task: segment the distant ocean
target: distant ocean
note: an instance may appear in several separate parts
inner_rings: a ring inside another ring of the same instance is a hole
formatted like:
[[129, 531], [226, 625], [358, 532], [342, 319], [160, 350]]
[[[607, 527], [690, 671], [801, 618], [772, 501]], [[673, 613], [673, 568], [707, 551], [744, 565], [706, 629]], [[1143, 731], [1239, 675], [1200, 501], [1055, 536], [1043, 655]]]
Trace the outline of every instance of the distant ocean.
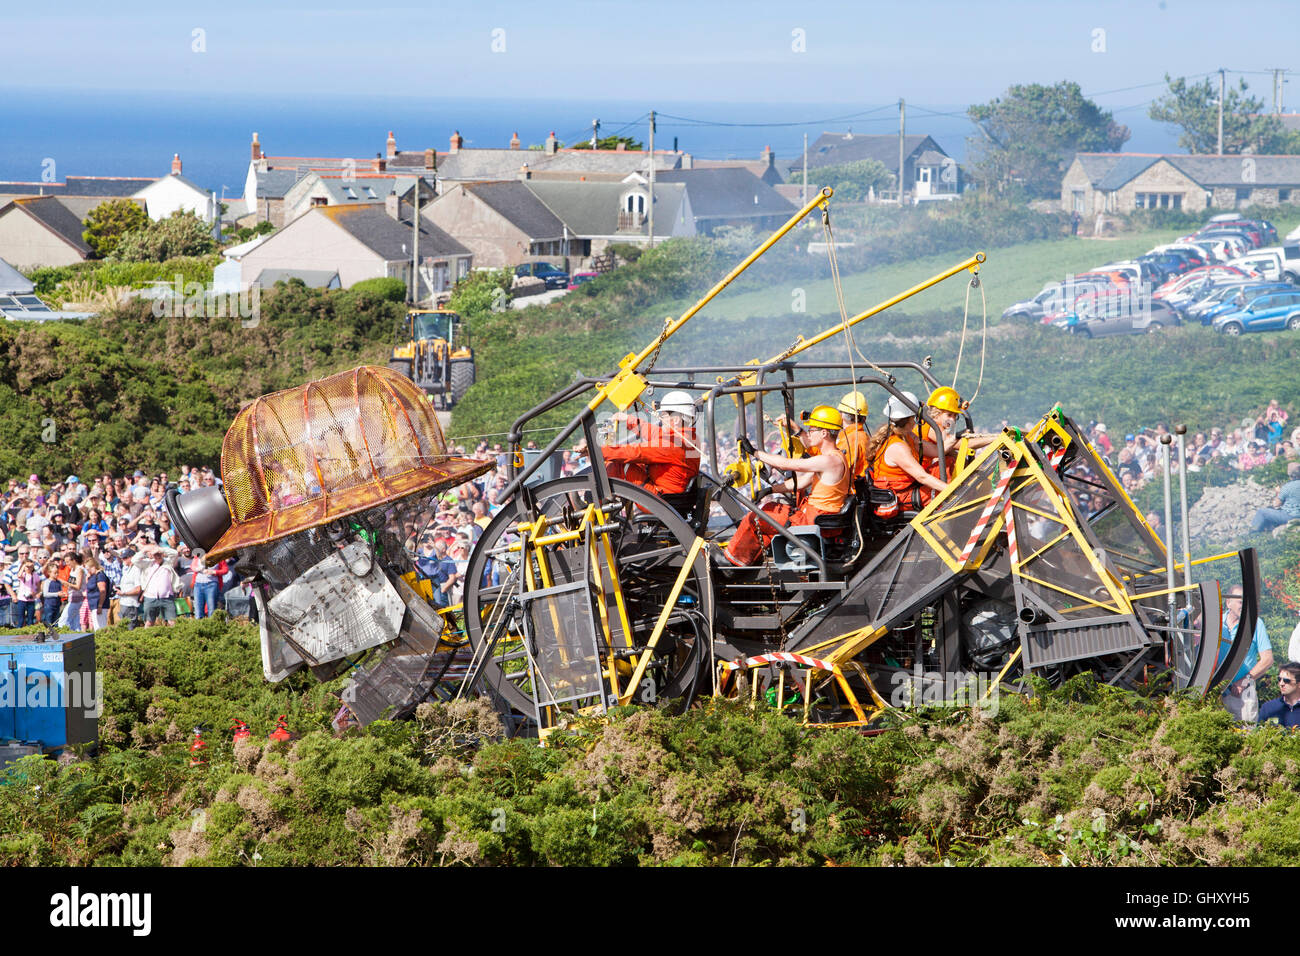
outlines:
[[[769, 144], [781, 160], [799, 157], [805, 132], [811, 142], [825, 130], [896, 134], [898, 121], [896, 105], [878, 100], [858, 104], [763, 104], [490, 99], [470, 101], [381, 95], [300, 99], [242, 94], [183, 94], [163, 92], [84, 92], [11, 89], [4, 92], [0, 118], [0, 180], [40, 181], [51, 160], [59, 182], [68, 175], [161, 176], [168, 172], [173, 153], [181, 154], [184, 176], [227, 197], [242, 194], [252, 132], [256, 131], [268, 155], [369, 157], [384, 150], [388, 131], [393, 129], [399, 150], [446, 149], [452, 130], [459, 130], [468, 146], [506, 146], [516, 130], [524, 146], [542, 142], [552, 130], [568, 145], [590, 138], [592, 118], [601, 119], [601, 135], [631, 135], [645, 143], [649, 129], [643, 117], [653, 105], [658, 113], [655, 148], [678, 147], [704, 159], [755, 158]], [[962, 162], [972, 127], [959, 104], [908, 105], [907, 132], [931, 134], [947, 153]], [[1134, 131], [1125, 149], [1142, 152], [1176, 151], [1175, 133], [1127, 111], [1117, 117]]]

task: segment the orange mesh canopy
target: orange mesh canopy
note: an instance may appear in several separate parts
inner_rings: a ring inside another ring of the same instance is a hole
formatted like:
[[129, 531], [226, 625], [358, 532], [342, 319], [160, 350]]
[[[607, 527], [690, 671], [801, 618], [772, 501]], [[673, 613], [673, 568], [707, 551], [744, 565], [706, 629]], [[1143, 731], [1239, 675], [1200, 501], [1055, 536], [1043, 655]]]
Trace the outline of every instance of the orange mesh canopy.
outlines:
[[493, 468], [493, 463], [448, 456], [442, 429], [421, 389], [398, 372], [378, 367], [364, 366], [256, 399], [239, 412], [224, 438], [221, 460], [223, 491], [233, 523], [207, 556], [216, 561], [241, 549], [269, 542], [419, 492], [434, 493], [462, 483]]

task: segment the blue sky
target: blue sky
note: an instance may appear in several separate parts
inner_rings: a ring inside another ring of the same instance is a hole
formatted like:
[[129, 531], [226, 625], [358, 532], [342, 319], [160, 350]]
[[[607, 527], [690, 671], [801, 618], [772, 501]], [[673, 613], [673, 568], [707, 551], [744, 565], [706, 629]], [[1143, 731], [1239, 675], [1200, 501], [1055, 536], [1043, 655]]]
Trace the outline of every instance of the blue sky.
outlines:
[[[1075, 3], [1010, 0], [979, 2], [876, 3], [758, 2], [713, 4], [675, 0], [636, 4], [598, 0], [548, 0], [544, 3], [360, 3], [350, 0], [274, 4], [249, 0], [197, 3], [65, 0], [54, 6], [30, 4], [10, 8], [5, 22], [23, 42], [6, 44], [5, 83], [19, 87], [244, 92], [272, 90], [291, 96], [406, 92], [448, 97], [578, 98], [657, 101], [880, 104], [903, 96], [919, 105], [946, 106], [988, 100], [1013, 83], [1076, 79], [1089, 94], [1161, 82], [1163, 74], [1199, 75], [1222, 67], [1239, 70], [1300, 67], [1295, 42], [1294, 3], [1252, 1], [1244, 18], [1234, 22], [1229, 4], [1181, 0]], [[1144, 103], [1161, 92], [1154, 86], [1099, 97], [1104, 106], [1122, 108]], [[1251, 75], [1251, 87], [1271, 103], [1271, 77]], [[1300, 108], [1300, 88], [1294, 81], [1287, 98]], [[196, 52], [195, 30], [201, 30], [203, 52]]]

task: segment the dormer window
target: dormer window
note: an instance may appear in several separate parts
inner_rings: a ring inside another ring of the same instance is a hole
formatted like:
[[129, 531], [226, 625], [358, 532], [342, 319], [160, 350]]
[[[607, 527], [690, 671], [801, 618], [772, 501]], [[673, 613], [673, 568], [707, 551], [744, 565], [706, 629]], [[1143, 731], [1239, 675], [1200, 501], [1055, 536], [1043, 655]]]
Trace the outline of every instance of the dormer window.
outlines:
[[630, 193], [624, 196], [624, 211], [630, 214], [640, 215], [644, 215], [646, 208], [645, 195], [640, 193]]

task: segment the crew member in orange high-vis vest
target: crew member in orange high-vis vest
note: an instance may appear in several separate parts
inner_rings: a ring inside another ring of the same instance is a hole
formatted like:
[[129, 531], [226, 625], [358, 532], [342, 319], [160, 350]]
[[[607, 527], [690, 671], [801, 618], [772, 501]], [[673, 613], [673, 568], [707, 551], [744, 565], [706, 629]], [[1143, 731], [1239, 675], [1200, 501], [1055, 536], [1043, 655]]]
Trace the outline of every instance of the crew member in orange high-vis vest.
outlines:
[[[890, 421], [878, 430], [873, 439], [875, 449], [873, 465], [873, 481], [876, 487], [893, 491], [904, 510], [920, 510], [936, 493], [945, 490], [946, 484], [927, 471], [920, 462], [921, 449], [916, 430], [916, 413], [896, 396], [892, 396], [886, 406], [885, 412]], [[913, 405], [917, 404], [917, 397], [911, 392], [902, 392], [903, 396]]]
[[[948, 479], [953, 477], [957, 464], [956, 454], [960, 435], [953, 432], [953, 426], [967, 406], [955, 389], [944, 385], [933, 390], [927, 401], [928, 413], [942, 431]], [[921, 462], [923, 469], [939, 478], [938, 459], [938, 443], [929, 424], [923, 423], [921, 429]], [[966, 433], [967, 448], [973, 451], [985, 447], [996, 440], [996, 434]]]
[[[838, 406], [843, 424], [835, 444], [846, 456], [854, 480], [867, 476], [871, 463], [871, 436], [866, 427], [866, 420], [869, 410], [868, 402], [861, 392], [854, 390], [843, 397]], [[791, 433], [802, 440], [805, 436], [802, 426], [792, 425]]]
[[[770, 489], [778, 493], [797, 493], [806, 489], [806, 495], [800, 495], [793, 509], [787, 502], [768, 502], [761, 509], [782, 526], [811, 525], [819, 514], [837, 514], [842, 508], [851, 488], [852, 475], [845, 456], [836, 446], [836, 438], [842, 427], [842, 417], [834, 407], [822, 405], [815, 408], [805, 421], [806, 449], [812, 454], [808, 457], [794, 459], [754, 449], [747, 439], [740, 440], [746, 453], [773, 468], [796, 472], [793, 483], [781, 482]], [[772, 526], [747, 513], [725, 551], [719, 552], [720, 559], [736, 566], [747, 566], [755, 563], [776, 533]]]

